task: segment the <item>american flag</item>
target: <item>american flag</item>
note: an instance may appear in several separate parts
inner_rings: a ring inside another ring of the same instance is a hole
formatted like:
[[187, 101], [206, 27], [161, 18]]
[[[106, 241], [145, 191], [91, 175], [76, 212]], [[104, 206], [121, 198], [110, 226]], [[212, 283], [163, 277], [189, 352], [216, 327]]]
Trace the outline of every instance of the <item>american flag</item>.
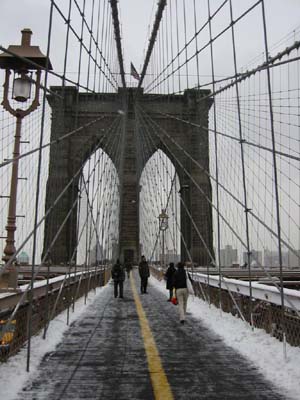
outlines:
[[131, 63], [131, 74], [135, 79], [140, 80], [140, 77], [134, 66], [132, 62]]

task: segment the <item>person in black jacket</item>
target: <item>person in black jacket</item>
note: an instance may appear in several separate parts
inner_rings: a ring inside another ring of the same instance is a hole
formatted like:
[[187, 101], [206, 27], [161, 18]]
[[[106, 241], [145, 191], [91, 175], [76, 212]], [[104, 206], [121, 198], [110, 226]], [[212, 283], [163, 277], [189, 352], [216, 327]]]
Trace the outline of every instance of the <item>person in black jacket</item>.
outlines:
[[187, 275], [184, 267], [184, 263], [180, 262], [177, 265], [177, 270], [174, 274], [173, 284], [175, 289], [176, 289], [176, 295], [178, 303], [179, 308], [180, 324], [184, 324], [185, 320], [187, 305], [188, 296], [187, 281]]
[[116, 263], [112, 268], [111, 274], [114, 282], [114, 296], [115, 298], [118, 297], [118, 287], [119, 289], [119, 298], [123, 298], [123, 283], [125, 279], [125, 273], [124, 269], [119, 260], [118, 258], [116, 262]]
[[173, 293], [173, 280], [174, 274], [176, 271], [174, 264], [174, 263], [171, 262], [165, 274], [166, 282], [166, 287], [168, 291], [169, 289], [169, 297], [168, 301], [171, 301]]
[[139, 273], [141, 280], [141, 293], [147, 293], [147, 287], [148, 279], [150, 275], [149, 266], [144, 255], [141, 257], [141, 261], [139, 264]]
[[130, 260], [126, 259], [125, 262], [125, 268], [127, 273], [127, 277], [129, 280], [130, 276], [130, 272], [132, 269], [132, 262], [131, 264]]

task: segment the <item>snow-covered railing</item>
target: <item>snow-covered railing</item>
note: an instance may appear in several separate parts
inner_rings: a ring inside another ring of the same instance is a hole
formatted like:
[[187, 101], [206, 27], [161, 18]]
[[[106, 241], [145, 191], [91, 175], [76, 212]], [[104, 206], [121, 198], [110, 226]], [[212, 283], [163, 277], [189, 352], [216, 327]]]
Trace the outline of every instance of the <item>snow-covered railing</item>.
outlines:
[[[278, 305], [281, 305], [281, 294], [279, 290], [275, 287], [262, 284], [253, 281], [251, 285], [252, 289], [252, 298], [269, 302], [270, 303]], [[233, 279], [222, 277], [221, 282], [221, 289], [230, 290], [231, 292], [240, 294], [245, 296], [249, 296], [249, 282]], [[288, 308], [300, 311], [300, 292], [296, 290], [284, 288], [285, 307]], [[205, 274], [193, 273], [193, 280], [204, 284], [219, 288], [220, 286], [220, 280], [219, 275], [211, 275], [209, 276]]]
[[280, 287], [270, 286], [256, 282], [251, 282], [251, 302], [250, 299], [250, 291], [249, 282], [222, 277], [221, 280], [219, 275], [207, 275], [189, 270], [189, 275], [192, 281], [195, 294], [202, 299], [231, 314], [242, 319], [255, 327], [263, 329], [268, 333], [281, 341], [286, 342], [294, 346], [300, 346], [300, 291], [285, 288], [283, 289], [284, 301], [284, 308], [282, 308], [281, 290]]

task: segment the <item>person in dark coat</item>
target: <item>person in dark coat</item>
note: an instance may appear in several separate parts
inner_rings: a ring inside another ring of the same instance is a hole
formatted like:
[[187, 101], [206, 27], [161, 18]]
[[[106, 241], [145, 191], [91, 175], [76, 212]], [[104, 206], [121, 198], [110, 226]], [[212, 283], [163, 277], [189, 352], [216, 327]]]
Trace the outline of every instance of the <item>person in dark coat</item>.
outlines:
[[148, 279], [150, 275], [149, 266], [144, 256], [141, 257], [141, 261], [139, 264], [139, 273], [141, 280], [141, 293], [147, 293], [147, 287]]
[[127, 274], [127, 278], [130, 278], [130, 272], [132, 268], [132, 263], [128, 260], [126, 260], [125, 263], [125, 267]]
[[166, 287], [168, 291], [169, 289], [169, 297], [168, 301], [171, 301], [173, 293], [173, 280], [174, 274], [176, 271], [174, 264], [174, 263], [171, 262], [165, 274], [166, 282]]
[[185, 323], [185, 319], [187, 306], [188, 295], [187, 282], [187, 274], [184, 267], [184, 263], [180, 262], [177, 265], [177, 270], [174, 274], [174, 278], [173, 281], [174, 287], [176, 290], [176, 295], [178, 303], [179, 309], [180, 323], [183, 324]]
[[115, 298], [118, 297], [118, 288], [119, 290], [119, 298], [123, 298], [123, 283], [125, 279], [125, 273], [124, 269], [119, 260], [118, 258], [116, 262], [112, 268], [111, 274], [114, 282], [114, 296]]

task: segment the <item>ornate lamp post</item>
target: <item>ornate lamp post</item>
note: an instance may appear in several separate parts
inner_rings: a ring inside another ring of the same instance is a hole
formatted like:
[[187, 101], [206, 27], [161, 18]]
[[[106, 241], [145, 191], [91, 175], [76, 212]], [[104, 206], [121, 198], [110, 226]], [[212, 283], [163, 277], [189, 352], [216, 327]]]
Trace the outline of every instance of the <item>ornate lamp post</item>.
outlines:
[[165, 268], [165, 231], [167, 230], [168, 226], [168, 216], [166, 213], [165, 209], [162, 209], [162, 211], [158, 218], [159, 218], [159, 228], [162, 232], [162, 267]]
[[[32, 30], [23, 28], [21, 45], [10, 45], [6, 52], [0, 54], [0, 69], [5, 69], [4, 95], [2, 103], [4, 109], [16, 117], [16, 129], [13, 156], [12, 170], [8, 214], [6, 229], [7, 232], [6, 243], [2, 259], [6, 264], [15, 253], [16, 207], [19, 158], [20, 152], [21, 126], [23, 118], [35, 110], [39, 105], [39, 97], [41, 73], [42, 68], [52, 69], [50, 61], [46, 56], [42, 54], [38, 46], [31, 46], [31, 40]], [[6, 269], [2, 276], [2, 282], [0, 282], [0, 286], [15, 289], [17, 285], [17, 275], [15, 259]], [[21, 103], [26, 103], [31, 97], [31, 86], [35, 86], [35, 93], [30, 105], [26, 108], [18, 108], [14, 109], [10, 102], [9, 94], [10, 84], [10, 77], [12, 70], [14, 75], [12, 89], [12, 99]], [[36, 71], [36, 79], [32, 78], [33, 71]]]

